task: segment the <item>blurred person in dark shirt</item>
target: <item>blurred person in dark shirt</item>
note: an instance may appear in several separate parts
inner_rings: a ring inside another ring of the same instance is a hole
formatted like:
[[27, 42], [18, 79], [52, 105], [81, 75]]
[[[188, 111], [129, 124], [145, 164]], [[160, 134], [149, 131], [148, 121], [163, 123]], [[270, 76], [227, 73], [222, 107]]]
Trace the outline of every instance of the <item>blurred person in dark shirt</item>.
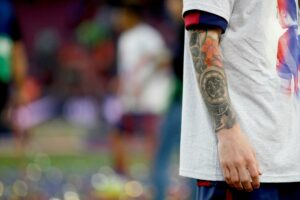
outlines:
[[1, 93], [0, 104], [0, 115], [1, 113], [0, 121], [3, 123], [2, 128], [6, 127], [10, 124], [16, 137], [19, 138], [23, 137], [21, 131], [12, 117], [8, 117], [9, 110], [13, 110], [18, 107], [24, 104], [25, 102], [24, 86], [26, 74], [27, 64], [25, 53], [22, 41], [22, 36], [20, 28], [12, 3], [8, 0], [1, 0], [0, 3], [0, 89]]

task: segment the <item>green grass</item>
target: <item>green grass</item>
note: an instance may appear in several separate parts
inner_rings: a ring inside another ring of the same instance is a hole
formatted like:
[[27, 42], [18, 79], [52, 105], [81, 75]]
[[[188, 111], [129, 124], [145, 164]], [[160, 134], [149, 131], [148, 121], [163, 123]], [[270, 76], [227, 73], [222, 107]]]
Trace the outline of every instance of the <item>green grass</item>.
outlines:
[[[112, 156], [108, 153], [82, 153], [84, 154], [66, 155], [45, 155], [43, 154], [27, 155], [22, 158], [18, 157], [15, 155], [4, 154], [0, 154], [0, 171], [10, 169], [14, 169], [16, 170], [28, 165], [29, 164], [37, 164], [43, 168], [50, 166], [56, 167], [64, 171], [88, 171], [92, 170], [93, 171], [97, 170], [103, 166], [112, 166]], [[130, 163], [146, 163], [145, 159], [143, 155], [137, 154], [131, 155], [131, 159]]]
[[37, 164], [42, 167], [54, 166], [64, 171], [68, 171], [70, 170], [75, 171], [80, 170], [78, 171], [93, 170], [100, 168], [98, 167], [104, 166], [111, 165], [111, 157], [107, 154], [89, 154], [67, 155], [42, 155], [36, 154], [38, 155], [28, 155], [22, 158], [12, 155], [0, 155], [0, 171], [8, 169], [17, 169], [28, 164], [32, 164], [33, 163]]

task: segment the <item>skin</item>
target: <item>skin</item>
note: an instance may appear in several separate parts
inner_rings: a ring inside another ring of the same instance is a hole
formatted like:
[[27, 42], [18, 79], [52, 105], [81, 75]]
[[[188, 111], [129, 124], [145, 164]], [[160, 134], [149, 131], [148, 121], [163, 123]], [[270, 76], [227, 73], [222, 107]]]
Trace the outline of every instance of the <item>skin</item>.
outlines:
[[23, 92], [24, 94], [23, 88], [25, 81], [27, 73], [27, 67], [28, 69], [26, 55], [23, 43], [20, 41], [18, 41], [14, 43], [12, 51], [12, 66], [14, 87], [16, 91], [16, 98], [17, 104], [24, 104], [25, 102], [25, 98]]
[[189, 45], [195, 69], [198, 86], [208, 110], [214, 121], [216, 134], [218, 139], [218, 147], [219, 157], [225, 180], [229, 185], [239, 190], [245, 190], [250, 192], [260, 187], [259, 178], [260, 172], [254, 151], [245, 135], [242, 131], [236, 119], [236, 113], [232, 107], [228, 91], [227, 80], [223, 64], [219, 42], [220, 40], [221, 30], [217, 29], [215, 30], [211, 29], [209, 30], [189, 30], [189, 36], [190, 40]]
[[119, 27], [124, 31], [128, 30], [132, 28], [141, 22], [141, 18], [137, 15], [133, 13], [128, 9], [124, 8], [122, 8], [120, 12], [119, 21]]
[[[15, 91], [14, 95], [12, 98], [12, 109], [17, 111], [18, 107], [20, 107], [26, 105], [27, 101], [26, 95], [26, 91], [24, 89], [25, 82], [27, 74], [27, 67], [28, 69], [25, 49], [23, 43], [20, 41], [16, 41], [13, 46], [12, 53], [12, 70], [14, 91]], [[13, 129], [13, 133], [15, 138], [16, 152], [17, 156], [21, 158], [23, 157], [23, 154], [26, 143], [26, 139], [27, 134], [25, 130], [19, 127], [20, 126], [13, 121], [15, 120], [12, 120]]]

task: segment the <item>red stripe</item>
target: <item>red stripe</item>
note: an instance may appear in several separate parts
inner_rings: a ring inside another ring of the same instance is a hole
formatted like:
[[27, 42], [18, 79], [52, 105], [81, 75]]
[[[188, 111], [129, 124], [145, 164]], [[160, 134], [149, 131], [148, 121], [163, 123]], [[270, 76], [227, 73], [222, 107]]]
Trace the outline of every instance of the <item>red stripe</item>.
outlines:
[[197, 25], [200, 23], [200, 11], [190, 11], [189, 13], [188, 11], [184, 17], [184, 20], [186, 29], [188, 29], [192, 26]]
[[226, 195], [226, 200], [232, 200], [233, 198], [232, 197], [232, 193], [229, 188], [228, 190], [227, 188]]
[[201, 187], [208, 187], [212, 185], [210, 181], [208, 181], [198, 180], [197, 183], [198, 186]]

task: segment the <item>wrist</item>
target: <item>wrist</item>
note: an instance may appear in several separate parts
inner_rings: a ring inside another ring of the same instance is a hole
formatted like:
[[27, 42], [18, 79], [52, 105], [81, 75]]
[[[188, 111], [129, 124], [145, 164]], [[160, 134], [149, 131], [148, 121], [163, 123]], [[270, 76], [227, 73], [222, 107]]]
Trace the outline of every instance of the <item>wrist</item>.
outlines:
[[216, 132], [218, 140], [222, 140], [221, 139], [230, 137], [236, 135], [238, 133], [240, 133], [240, 128], [239, 124], [235, 123], [237, 124], [235, 124], [230, 128], [224, 128], [217, 131]]

